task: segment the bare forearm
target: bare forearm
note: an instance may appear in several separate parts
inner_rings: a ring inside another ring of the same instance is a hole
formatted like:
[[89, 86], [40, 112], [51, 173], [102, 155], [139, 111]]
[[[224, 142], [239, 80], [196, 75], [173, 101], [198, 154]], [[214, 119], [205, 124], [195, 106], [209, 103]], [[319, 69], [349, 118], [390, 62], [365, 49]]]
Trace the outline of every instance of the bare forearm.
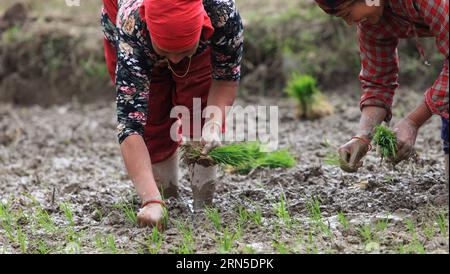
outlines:
[[122, 156], [129, 175], [141, 199], [145, 200], [152, 197], [160, 195], [153, 175], [149, 153], [142, 137], [138, 135], [133, 135], [126, 138], [121, 145]]
[[239, 83], [238, 81], [222, 81], [214, 80], [213, 79], [208, 98], [208, 106], [216, 106], [221, 112], [221, 116], [222, 122], [219, 117], [213, 117], [213, 119], [218, 120], [218, 122], [222, 123], [226, 116], [226, 106], [232, 106], [236, 97], [237, 92]]
[[408, 114], [406, 118], [409, 119], [419, 128], [427, 121], [432, 117], [432, 113], [425, 102], [424, 102], [417, 107], [412, 112]]
[[363, 108], [359, 125], [358, 135], [372, 140], [374, 128], [378, 125], [382, 123], [386, 117], [387, 113], [386, 109], [380, 107], [372, 106], [367, 106]]

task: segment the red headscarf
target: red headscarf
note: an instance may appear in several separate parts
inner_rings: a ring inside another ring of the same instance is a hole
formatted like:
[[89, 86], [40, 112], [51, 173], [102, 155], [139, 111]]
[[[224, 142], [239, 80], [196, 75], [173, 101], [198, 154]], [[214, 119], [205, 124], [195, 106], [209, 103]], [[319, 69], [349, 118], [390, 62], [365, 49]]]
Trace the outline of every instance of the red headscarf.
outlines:
[[322, 9], [326, 12], [332, 15], [336, 14], [339, 10], [341, 8], [345, 5], [346, 6], [351, 3], [357, 0], [315, 0]]
[[211, 21], [204, 8], [202, 0], [144, 0], [141, 9], [141, 16], [145, 19], [152, 41], [158, 46], [165, 50], [172, 51], [182, 51], [191, 48], [198, 42], [203, 30], [206, 39], [213, 35], [214, 29], [212, 26]]

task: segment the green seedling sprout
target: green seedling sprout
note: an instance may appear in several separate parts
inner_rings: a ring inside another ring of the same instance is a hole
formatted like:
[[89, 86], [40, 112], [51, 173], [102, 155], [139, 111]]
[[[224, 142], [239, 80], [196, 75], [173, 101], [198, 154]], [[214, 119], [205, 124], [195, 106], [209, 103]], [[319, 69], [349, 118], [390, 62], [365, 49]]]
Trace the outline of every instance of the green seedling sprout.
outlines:
[[384, 159], [391, 159], [391, 160], [396, 158], [397, 150], [397, 140], [396, 135], [393, 131], [386, 127], [382, 125], [380, 125], [375, 128], [375, 132], [373, 140], [383, 160]]

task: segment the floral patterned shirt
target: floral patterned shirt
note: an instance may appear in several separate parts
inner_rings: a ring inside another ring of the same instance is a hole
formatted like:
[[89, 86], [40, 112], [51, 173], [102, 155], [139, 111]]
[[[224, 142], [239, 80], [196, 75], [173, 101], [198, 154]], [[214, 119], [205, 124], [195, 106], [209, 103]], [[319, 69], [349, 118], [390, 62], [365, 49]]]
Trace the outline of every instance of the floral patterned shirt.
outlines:
[[[121, 144], [129, 135], [143, 135], [148, 113], [148, 98], [152, 93], [150, 86], [152, 67], [163, 59], [153, 49], [146, 23], [140, 16], [139, 10], [144, 0], [103, 0], [104, 4], [101, 19], [106, 44], [113, 45], [116, 50], [117, 63], [115, 74], [115, 82], [117, 94], [118, 138]], [[240, 66], [243, 49], [243, 25], [240, 15], [235, 6], [234, 0], [203, 0], [203, 4], [214, 28], [214, 34], [208, 40], [200, 42], [196, 55], [202, 53], [210, 46], [212, 50], [211, 58], [212, 64], [212, 78], [216, 80], [236, 81], [240, 80]]]

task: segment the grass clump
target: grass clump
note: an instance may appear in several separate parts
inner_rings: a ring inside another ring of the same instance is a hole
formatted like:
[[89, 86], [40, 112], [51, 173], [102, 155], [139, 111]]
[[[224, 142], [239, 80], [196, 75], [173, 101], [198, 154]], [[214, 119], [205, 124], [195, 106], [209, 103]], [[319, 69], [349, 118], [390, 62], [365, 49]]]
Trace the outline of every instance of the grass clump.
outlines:
[[373, 140], [376, 146], [377, 146], [377, 150], [383, 159], [388, 159], [392, 160], [396, 158], [397, 152], [397, 140], [396, 135], [393, 131], [386, 127], [382, 125], [380, 125], [375, 128], [375, 132]]
[[332, 114], [333, 108], [325, 99], [317, 87], [316, 80], [312, 76], [308, 75], [293, 74], [293, 75], [287, 84], [286, 91], [288, 95], [296, 100], [298, 104], [297, 115], [299, 118], [308, 119], [314, 119], [323, 117]]

